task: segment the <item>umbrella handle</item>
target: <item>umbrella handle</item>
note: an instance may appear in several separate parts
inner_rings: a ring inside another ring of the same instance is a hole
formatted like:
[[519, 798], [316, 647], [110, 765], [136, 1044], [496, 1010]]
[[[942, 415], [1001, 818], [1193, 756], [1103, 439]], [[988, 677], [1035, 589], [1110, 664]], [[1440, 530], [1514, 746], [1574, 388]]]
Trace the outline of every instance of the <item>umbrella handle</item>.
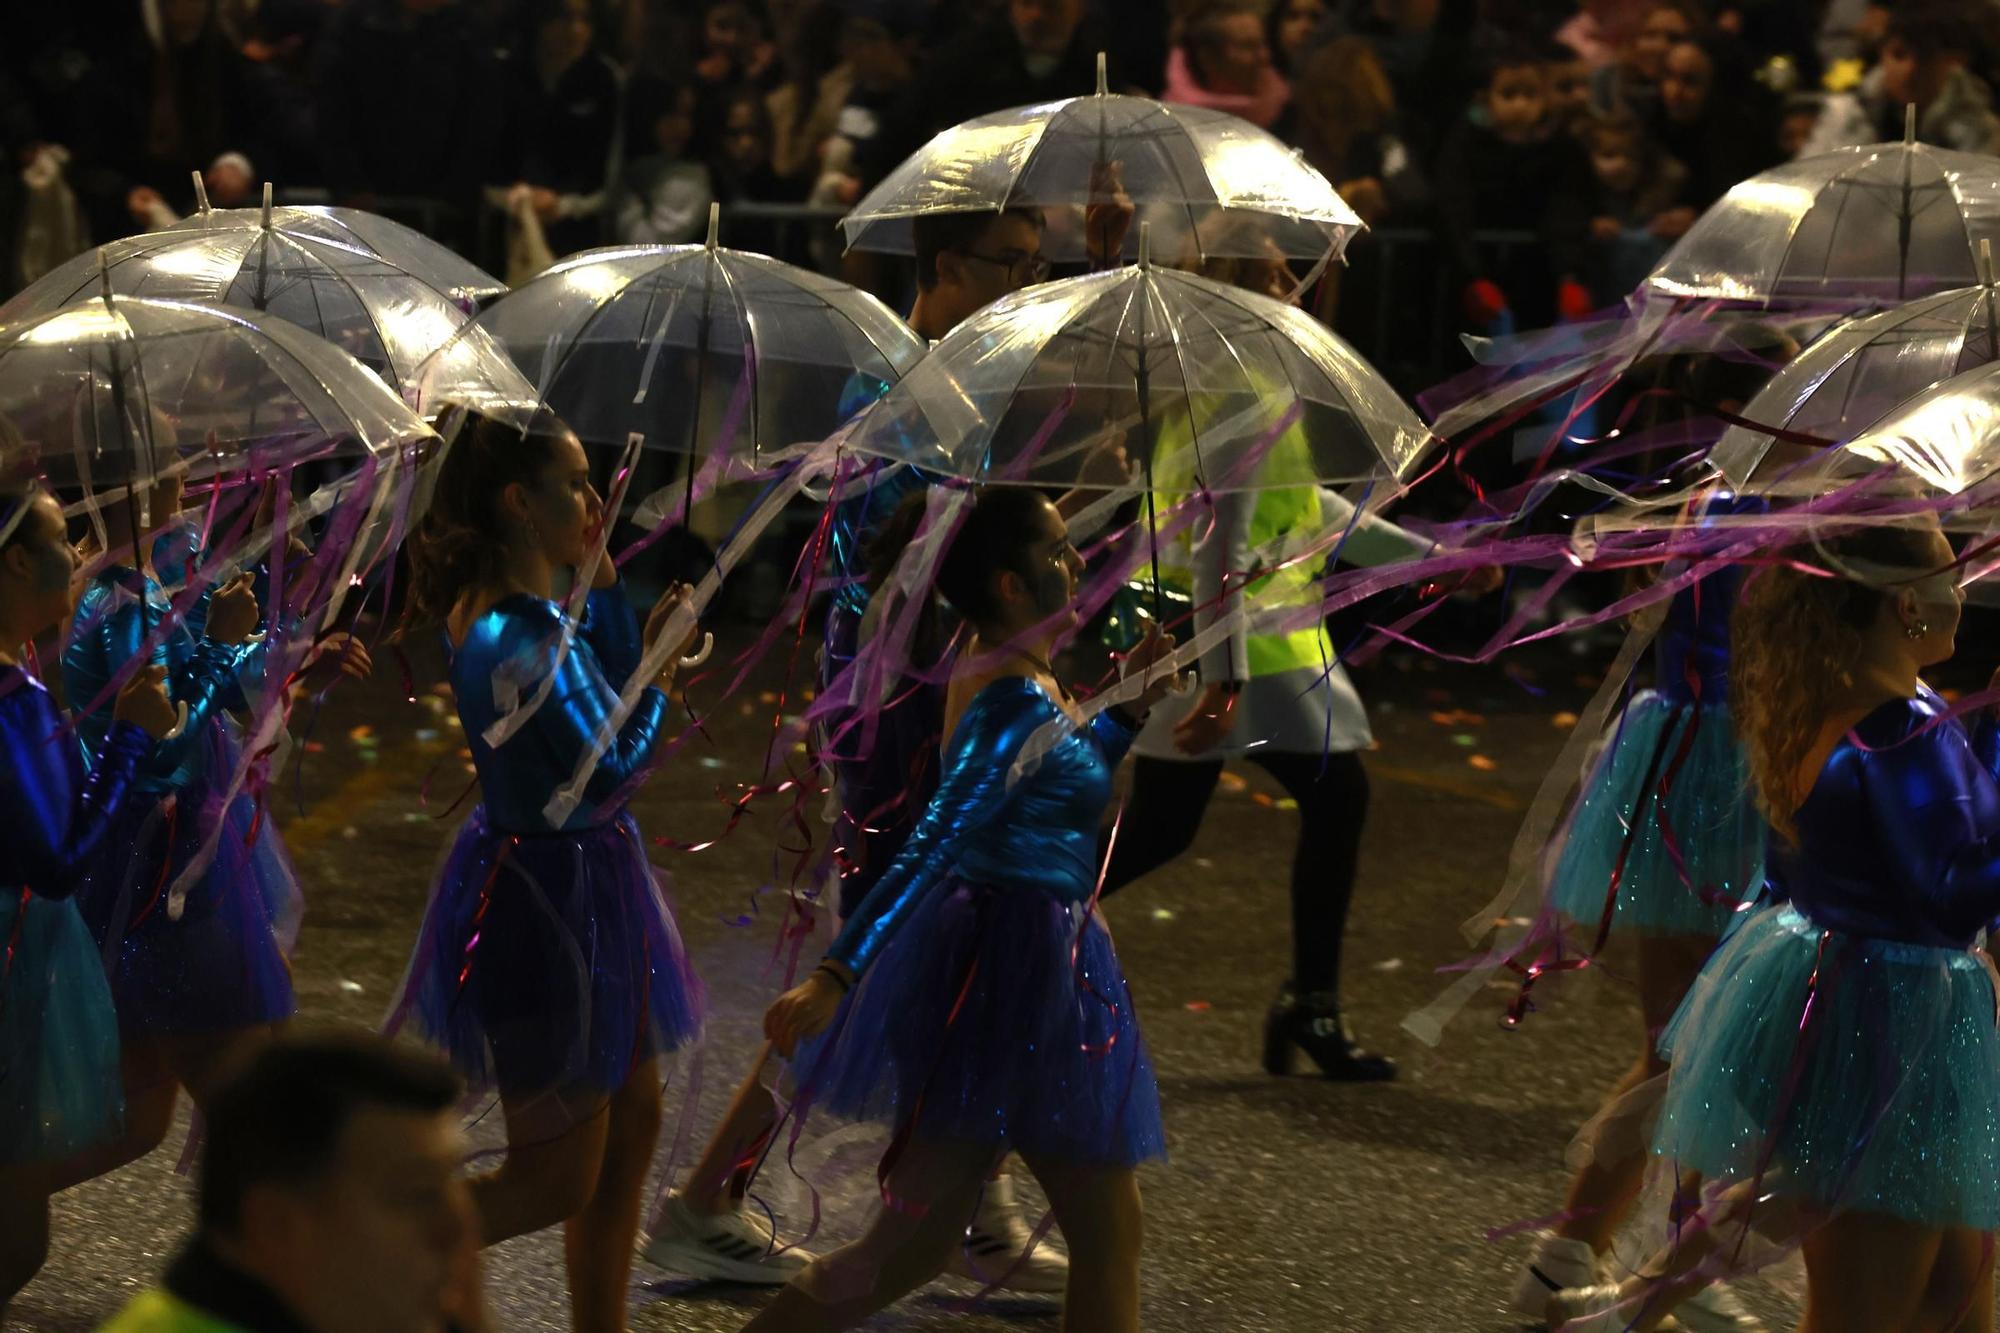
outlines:
[[189, 709], [185, 700], [177, 702], [178, 715], [176, 723], [165, 735], [161, 736], [156, 744], [162, 744], [174, 741], [184, 734], [189, 720]]
[[692, 655], [680, 658], [679, 665], [685, 668], [690, 668], [698, 666], [705, 662], [711, 654], [714, 646], [714, 638], [711, 632], [704, 631], [702, 643], [699, 649]]

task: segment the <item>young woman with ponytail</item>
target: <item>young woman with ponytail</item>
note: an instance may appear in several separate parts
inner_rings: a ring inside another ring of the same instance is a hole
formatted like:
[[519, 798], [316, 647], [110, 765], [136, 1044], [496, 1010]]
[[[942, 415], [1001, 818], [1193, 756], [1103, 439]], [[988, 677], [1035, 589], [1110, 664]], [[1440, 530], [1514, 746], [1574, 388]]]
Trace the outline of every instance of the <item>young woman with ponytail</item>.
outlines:
[[[648, 770], [663, 735], [676, 656], [643, 695], [596, 768], [579, 807], [558, 827], [543, 817], [547, 799], [570, 775], [647, 650], [691, 591], [677, 586], [653, 608], [643, 631], [608, 556], [583, 571], [605, 513], [578, 440], [545, 413], [525, 424], [470, 414], [448, 447], [429, 509], [411, 543], [412, 593], [418, 613], [442, 621], [451, 657], [450, 679], [481, 787], [481, 802], [461, 826], [435, 885], [397, 1011], [446, 1051], [473, 1088], [498, 1092], [509, 1144], [501, 1167], [473, 1182], [487, 1244], [563, 1222], [574, 1328], [584, 1333], [621, 1333], [642, 1189], [661, 1120], [659, 1061], [699, 1035], [703, 996], [626, 799]], [[565, 612], [554, 596], [558, 568], [592, 579], [585, 612], [565, 650]], [[495, 747], [484, 737], [515, 701], [532, 699], [547, 681], [550, 690], [526, 724]]]

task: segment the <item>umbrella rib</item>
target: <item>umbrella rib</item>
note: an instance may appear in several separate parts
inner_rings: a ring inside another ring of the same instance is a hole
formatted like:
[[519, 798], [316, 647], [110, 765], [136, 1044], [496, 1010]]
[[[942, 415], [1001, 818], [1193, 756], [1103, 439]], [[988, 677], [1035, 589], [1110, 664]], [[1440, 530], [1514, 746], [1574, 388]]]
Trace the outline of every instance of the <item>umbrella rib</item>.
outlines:
[[[329, 275], [341, 282], [354, 298], [373, 331], [399, 391], [407, 371], [395, 362], [391, 341], [385, 334], [370, 303], [362, 297], [352, 278], [342, 272], [338, 265], [328, 262], [320, 253], [321, 247], [336, 250], [362, 262], [371, 262], [431, 293], [446, 305], [456, 309], [449, 296], [430, 281], [385, 256], [360, 250], [329, 239], [294, 234], [274, 227], [273, 232], [321, 265]], [[326, 328], [326, 318], [316, 285], [307, 279], [312, 289], [321, 327]], [[437, 349], [426, 350], [426, 356]]]
[[[550, 389], [560, 377], [576, 347], [581, 344], [583, 336], [612, 303], [624, 295], [643, 275], [634, 273], [615, 292], [607, 293], [578, 324], [571, 336], [568, 345], [559, 352], [548, 372], [545, 382], [536, 385], [537, 408], [547, 408]], [[656, 273], [669, 265], [661, 264], [651, 271]]]
[[[1200, 431], [1196, 422], [1192, 390], [1187, 379], [1186, 357], [1177, 354], [1174, 359], [1182, 381], [1184, 398], [1189, 415], [1190, 445], [1195, 454], [1195, 475], [1205, 490], [1208, 484], [1205, 474], [1206, 468], [1200, 444]], [[1189, 302], [1192, 313], [1204, 321], [1236, 364], [1246, 383], [1255, 394], [1256, 386], [1247, 366], [1229, 337], [1207, 313]], [[1163, 314], [1172, 329], [1176, 349], [1181, 345], [1182, 323], [1171, 303], [1162, 299]]]
[[[756, 327], [751, 307], [742, 295], [720, 252], [713, 256], [716, 269], [721, 276], [731, 303], [736, 310], [742, 334], [740, 359], [742, 363], [740, 374], [749, 376], [749, 406], [752, 450], [753, 460], [759, 450], [761, 441], [761, 420], [760, 403], [762, 384], [757, 372]], [[702, 391], [698, 384], [696, 392]]]
[[[1848, 186], [1836, 203], [1833, 221], [1827, 233], [1826, 250], [1819, 262], [1819, 284], [1823, 289], [1827, 283], [1827, 258], [1839, 233], [1850, 197], [1858, 187], [1841, 175], [1835, 178]], [[1766, 294], [1766, 302], [1773, 297], [1790, 258], [1805, 214], [1801, 214], [1786, 237], [1786, 243], [1780, 254], [1777, 268], [1772, 276], [1771, 291]]]
[[[1054, 339], [1053, 334], [1033, 356], [1024, 357], [1022, 366], [1007, 394], [1007, 401], [1010, 406], [1021, 392], [1023, 383]], [[990, 458], [993, 435], [997, 434], [997, 422], [986, 426], [987, 439], [983, 451]], [[961, 393], [964, 392], [962, 384], [952, 372], [946, 371], [954, 384], [959, 387]], [[987, 470], [988, 462], [982, 462], [980, 472]], [[1119, 328], [1123, 327], [1123, 317], [1121, 313]], [[920, 400], [917, 405], [922, 409], [922, 404]], [[1003, 408], [1002, 418], [1007, 414]], [[1116, 343], [1114, 339], [1113, 346], [1115, 352]], [[983, 421], [984, 415], [982, 411], [981, 416]], [[927, 410], [924, 415], [928, 418]], [[1076, 318], [1073, 313], [1071, 319]]]

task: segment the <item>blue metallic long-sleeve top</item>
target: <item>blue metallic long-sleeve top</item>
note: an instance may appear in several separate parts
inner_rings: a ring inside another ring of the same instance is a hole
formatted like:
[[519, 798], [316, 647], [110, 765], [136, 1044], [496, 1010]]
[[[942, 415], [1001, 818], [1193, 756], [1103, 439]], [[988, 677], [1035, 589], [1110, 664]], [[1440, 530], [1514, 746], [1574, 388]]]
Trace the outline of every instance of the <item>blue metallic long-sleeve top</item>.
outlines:
[[[1730, 620], [1743, 575], [1740, 568], [1733, 565], [1718, 569], [1674, 595], [1654, 647], [1654, 687], [1676, 703], [1727, 704], [1730, 651]], [[1709, 498], [1700, 521], [1704, 527], [1713, 527], [1716, 518], [1766, 512], [1769, 504], [1761, 498], [1721, 492]], [[1685, 568], [1682, 561], [1668, 564], [1669, 573]]]
[[[1086, 727], [1078, 728], [1040, 686], [1027, 678], [1010, 676], [988, 683], [970, 702], [951, 737], [938, 790], [894, 863], [875, 885], [826, 955], [860, 976], [926, 898], [953, 876], [978, 883], [1045, 892], [1070, 903], [1088, 900], [1095, 884], [1099, 821], [1111, 795], [1113, 774], [1135, 734], [1108, 712], [1099, 712]], [[1015, 779], [1009, 780], [1017, 758], [1031, 737], [1053, 722], [1067, 729], [1067, 734]]]
[[0, 891], [11, 895], [24, 887], [45, 898], [64, 898], [73, 893], [154, 743], [143, 729], [126, 721], [109, 726], [91, 772], [85, 777], [82, 761], [55, 705], [43, 685], [14, 667], [0, 668], [0, 809], [4, 811], [8, 835], [0, 841]]
[[[77, 715], [77, 730], [92, 757], [103, 754], [112, 726], [115, 699], [105, 693], [112, 679], [138, 657], [150, 631], [168, 617], [172, 603], [158, 582], [129, 567], [114, 566], [92, 577], [79, 599], [61, 664], [66, 699], [74, 711], [83, 709], [102, 699], [93, 712]], [[168, 697], [188, 707], [188, 722], [175, 739], [153, 746], [138, 775], [138, 790], [152, 794], [181, 790], [207, 776], [207, 730], [224, 710], [246, 706], [238, 675], [253, 647], [218, 643], [204, 636], [207, 602], [205, 596], [153, 649], [148, 664], [166, 666]]]
[[1995, 776], [2000, 759], [2000, 729], [1982, 721], [1976, 738], [1954, 719], [1943, 720], [1948, 708], [1937, 695], [1921, 685], [1915, 699], [1891, 701], [1873, 710], [1836, 745], [1796, 817], [1798, 845], [1776, 848], [1781, 877], [1794, 904], [1823, 929], [1932, 947], [1969, 948], [1979, 930], [2000, 914], [2000, 785]]
[[[828, 537], [829, 576], [833, 582], [832, 603], [858, 617], [865, 613], [869, 599], [867, 545], [875, 529], [894, 513], [906, 496], [923, 490], [929, 479], [909, 465], [878, 459], [848, 478], [836, 502]], [[876, 376], [857, 371], [848, 378], [836, 412], [843, 422], [874, 405], [892, 386]]]
[[[556, 661], [565, 612], [554, 602], [524, 594], [506, 597], [478, 618], [452, 653], [450, 675], [489, 821], [497, 828], [525, 834], [555, 832], [542, 812], [553, 791], [568, 781], [642, 657], [643, 645], [636, 616], [621, 584], [592, 591], [569, 651]], [[561, 827], [570, 830], [594, 827], [615, 819], [622, 805], [604, 805], [648, 764], [663, 730], [668, 698], [658, 687], [648, 687], [591, 774], [582, 800]], [[483, 733], [502, 715], [494, 687], [496, 675], [513, 681], [524, 703], [553, 672], [551, 692], [524, 726], [496, 749], [486, 744]]]

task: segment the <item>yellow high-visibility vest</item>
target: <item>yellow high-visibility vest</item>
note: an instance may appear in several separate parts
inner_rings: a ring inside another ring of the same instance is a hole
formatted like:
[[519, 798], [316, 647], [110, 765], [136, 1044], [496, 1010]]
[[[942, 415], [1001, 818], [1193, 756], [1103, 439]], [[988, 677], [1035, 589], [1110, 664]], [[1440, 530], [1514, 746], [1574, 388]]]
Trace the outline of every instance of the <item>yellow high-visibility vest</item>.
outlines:
[[[1295, 422], [1272, 446], [1258, 464], [1248, 537], [1252, 549], [1269, 550], [1292, 536], [1313, 534], [1323, 522], [1319, 485], [1313, 473], [1310, 448], [1302, 424]], [[1323, 621], [1289, 633], [1252, 633], [1247, 636], [1247, 661], [1252, 677], [1270, 676], [1308, 666], [1322, 670], [1334, 662], [1334, 648]], [[1191, 424], [1188, 415], [1179, 414], [1161, 426], [1155, 452], [1154, 490], [1162, 513], [1195, 492]], [[1243, 588], [1243, 595], [1264, 605], [1303, 606], [1319, 600], [1319, 562], [1303, 561], [1254, 577]], [[1209, 527], [1199, 515], [1159, 550], [1161, 579], [1185, 592], [1193, 589], [1194, 543]], [[1232, 585], [1244, 571], [1230, 571]], [[1201, 413], [1204, 404], [1199, 396], [1193, 406]]]

